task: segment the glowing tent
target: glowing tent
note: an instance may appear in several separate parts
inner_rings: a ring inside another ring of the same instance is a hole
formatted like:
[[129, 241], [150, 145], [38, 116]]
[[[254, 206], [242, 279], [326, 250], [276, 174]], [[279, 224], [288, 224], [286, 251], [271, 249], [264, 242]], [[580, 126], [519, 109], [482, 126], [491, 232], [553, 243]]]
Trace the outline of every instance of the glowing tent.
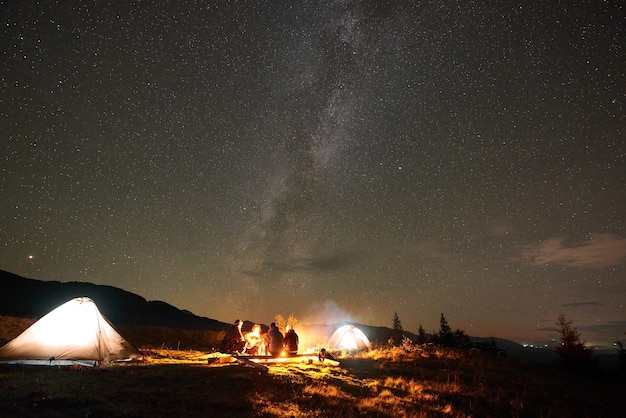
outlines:
[[371, 343], [365, 334], [359, 329], [351, 325], [343, 325], [333, 333], [328, 342], [330, 349], [335, 350], [354, 350], [371, 349]]
[[121, 360], [141, 357], [141, 353], [121, 336], [106, 319], [102, 316], [94, 302], [90, 298], [82, 297], [73, 299], [60, 306], [41, 318], [22, 333], [0, 349], [0, 361], [12, 361], [47, 364], [62, 364], [85, 360], [102, 361]]

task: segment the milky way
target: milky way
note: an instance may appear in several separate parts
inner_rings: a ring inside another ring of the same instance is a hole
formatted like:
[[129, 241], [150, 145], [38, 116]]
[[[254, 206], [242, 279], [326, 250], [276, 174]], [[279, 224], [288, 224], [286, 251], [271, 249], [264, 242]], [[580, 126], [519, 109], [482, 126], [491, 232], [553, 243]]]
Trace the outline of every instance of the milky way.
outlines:
[[407, 331], [437, 331], [441, 312], [452, 326], [477, 336], [496, 336], [521, 341], [548, 341], [558, 336], [553, 323], [562, 311], [590, 343], [609, 345], [626, 333], [625, 110], [626, 97], [624, 7], [620, 2], [567, 5], [506, 1], [493, 6], [470, 3], [353, 1], [315, 2], [174, 2], [117, 4], [65, 1], [58, 4], [1, 4], [0, 116], [2, 123], [0, 268], [31, 278], [113, 285], [226, 323], [237, 317], [268, 324], [276, 314], [294, 315], [304, 322], [345, 320], [389, 326], [396, 311]]

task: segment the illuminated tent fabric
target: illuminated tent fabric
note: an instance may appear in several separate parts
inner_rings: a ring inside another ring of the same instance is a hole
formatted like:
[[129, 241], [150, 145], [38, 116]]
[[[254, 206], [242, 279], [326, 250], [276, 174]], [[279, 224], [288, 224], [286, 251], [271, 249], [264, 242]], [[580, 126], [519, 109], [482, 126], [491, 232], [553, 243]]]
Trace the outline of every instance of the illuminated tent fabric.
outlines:
[[137, 358], [142, 355], [138, 350], [125, 340], [101, 314], [93, 301], [85, 296], [71, 300], [60, 306], [41, 318], [21, 334], [0, 349], [0, 361], [23, 360], [45, 360], [49, 362], [63, 360], [89, 360], [104, 361]]
[[352, 325], [344, 325], [337, 329], [331, 336], [328, 342], [329, 347], [334, 350], [356, 350], [371, 349], [371, 343], [365, 334], [359, 329]]

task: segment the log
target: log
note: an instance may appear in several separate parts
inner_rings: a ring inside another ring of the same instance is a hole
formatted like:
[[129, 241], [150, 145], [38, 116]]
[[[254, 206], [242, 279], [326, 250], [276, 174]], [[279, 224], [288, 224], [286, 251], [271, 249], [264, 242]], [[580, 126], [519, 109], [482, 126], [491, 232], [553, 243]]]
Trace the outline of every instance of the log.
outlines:
[[252, 366], [256, 368], [266, 372], [268, 371], [268, 367], [264, 365], [256, 363], [252, 361], [247, 358], [239, 356], [233, 356], [237, 362], [238, 362], [245, 365]]

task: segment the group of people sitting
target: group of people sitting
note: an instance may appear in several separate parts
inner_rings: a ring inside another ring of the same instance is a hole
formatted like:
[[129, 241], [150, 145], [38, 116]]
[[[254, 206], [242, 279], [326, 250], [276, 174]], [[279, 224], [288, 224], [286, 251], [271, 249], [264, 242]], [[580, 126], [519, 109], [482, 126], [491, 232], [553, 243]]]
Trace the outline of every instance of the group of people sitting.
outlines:
[[262, 339], [261, 328], [258, 324], [254, 325], [251, 331], [244, 334], [242, 331], [243, 322], [237, 319], [234, 324], [227, 332], [220, 346], [220, 352], [234, 354], [263, 355], [268, 355], [274, 357], [282, 356], [284, 352], [288, 356], [293, 356], [297, 355], [299, 342], [299, 338], [292, 326], [287, 326], [285, 335], [282, 334], [275, 323], [271, 323], [268, 331]]

